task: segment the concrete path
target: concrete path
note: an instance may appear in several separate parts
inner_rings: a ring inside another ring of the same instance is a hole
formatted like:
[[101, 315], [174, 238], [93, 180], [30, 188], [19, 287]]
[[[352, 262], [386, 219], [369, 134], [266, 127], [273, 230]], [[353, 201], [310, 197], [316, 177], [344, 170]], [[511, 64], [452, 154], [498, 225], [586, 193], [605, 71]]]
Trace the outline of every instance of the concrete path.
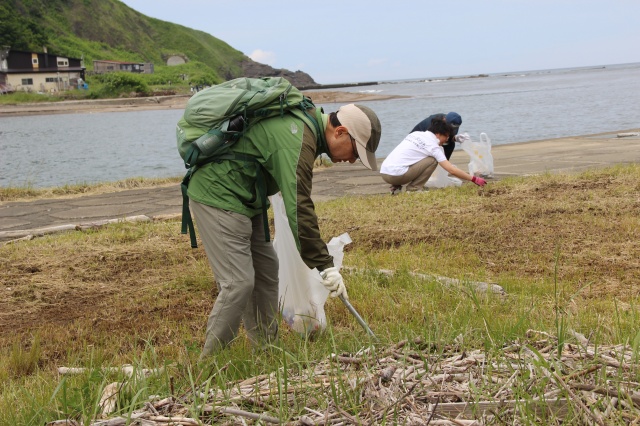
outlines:
[[[0, 241], [5, 241], [67, 230], [87, 228], [118, 220], [155, 220], [180, 216], [182, 201], [179, 185], [158, 188], [129, 190], [103, 194], [20, 202], [5, 202], [0, 204]], [[494, 160], [495, 179], [517, 175], [533, 175], [548, 172], [570, 172], [609, 166], [620, 163], [640, 163], [640, 128], [625, 131], [496, 146], [491, 149]], [[354, 164], [340, 163], [328, 168], [314, 172], [313, 201], [325, 201], [338, 197], [388, 193], [388, 185], [382, 181], [377, 172], [371, 172], [358, 162]], [[463, 150], [456, 150], [451, 161], [466, 172], [469, 157]]]

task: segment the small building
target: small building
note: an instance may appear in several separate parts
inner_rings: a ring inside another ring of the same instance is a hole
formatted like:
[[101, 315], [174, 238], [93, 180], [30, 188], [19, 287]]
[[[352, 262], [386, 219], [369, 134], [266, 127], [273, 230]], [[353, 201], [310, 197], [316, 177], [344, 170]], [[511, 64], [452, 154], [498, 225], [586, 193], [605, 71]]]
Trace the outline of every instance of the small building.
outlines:
[[170, 66], [181, 65], [187, 63], [187, 58], [181, 55], [173, 55], [168, 57], [166, 61], [166, 65]]
[[0, 87], [10, 87], [13, 91], [53, 92], [69, 90], [77, 87], [79, 82], [85, 79], [85, 68], [82, 59], [70, 58], [45, 52], [40, 53], [12, 50], [7, 46], [0, 50]]
[[102, 74], [112, 72], [124, 72], [141, 73], [152, 74], [154, 71], [154, 67], [153, 63], [143, 63], [127, 62], [104, 60], [93, 60], [93, 72], [96, 74]]

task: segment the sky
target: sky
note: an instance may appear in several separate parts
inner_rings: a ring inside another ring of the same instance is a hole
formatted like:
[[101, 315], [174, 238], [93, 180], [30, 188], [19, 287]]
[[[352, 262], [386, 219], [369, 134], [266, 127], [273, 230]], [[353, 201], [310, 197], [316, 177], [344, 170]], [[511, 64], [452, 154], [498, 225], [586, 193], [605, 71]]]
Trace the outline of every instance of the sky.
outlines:
[[640, 0], [449, 0], [436, 2], [429, 0], [194, 0], [122, 0], [125, 4], [144, 15], [203, 31], [221, 40], [255, 60], [273, 67], [306, 72], [318, 83], [327, 84], [433, 78], [640, 62]]

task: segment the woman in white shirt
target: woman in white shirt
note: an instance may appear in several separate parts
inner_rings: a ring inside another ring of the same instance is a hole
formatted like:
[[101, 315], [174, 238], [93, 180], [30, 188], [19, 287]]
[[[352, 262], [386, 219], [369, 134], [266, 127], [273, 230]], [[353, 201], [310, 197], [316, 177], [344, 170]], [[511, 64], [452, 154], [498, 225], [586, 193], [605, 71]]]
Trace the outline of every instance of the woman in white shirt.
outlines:
[[443, 119], [433, 119], [427, 131], [422, 132], [418, 131], [410, 133], [386, 158], [381, 165], [380, 172], [383, 180], [391, 185], [390, 189], [392, 195], [401, 191], [403, 185], [407, 185], [406, 191], [421, 191], [429, 178], [435, 170], [438, 164], [449, 173], [461, 179], [470, 181], [480, 186], [484, 186], [486, 182], [483, 178], [470, 175], [459, 169], [447, 160], [442, 145], [447, 142], [452, 132], [452, 127]]

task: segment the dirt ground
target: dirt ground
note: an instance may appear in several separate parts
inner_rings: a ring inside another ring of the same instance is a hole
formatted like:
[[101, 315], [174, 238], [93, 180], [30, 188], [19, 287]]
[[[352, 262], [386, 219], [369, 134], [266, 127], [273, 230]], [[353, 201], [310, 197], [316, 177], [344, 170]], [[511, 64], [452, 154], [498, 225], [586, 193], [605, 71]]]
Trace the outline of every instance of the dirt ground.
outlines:
[[[184, 109], [190, 96], [177, 96], [164, 96], [141, 98], [106, 99], [92, 100], [51, 102], [5, 105], [0, 105], [0, 116], [13, 116], [36, 115], [67, 113], [119, 112], [147, 110]], [[342, 103], [377, 100], [384, 100], [400, 97], [393, 95], [370, 94], [353, 92], [329, 91], [304, 91], [305, 95], [310, 97], [314, 103], [320, 104], [331, 103]]]
[[[625, 302], [637, 297], [637, 280], [639, 276], [638, 245], [633, 242], [640, 208], [637, 175], [604, 176], [522, 183], [517, 188], [499, 187], [481, 192], [470, 200], [467, 208], [455, 207], [456, 226], [427, 224], [415, 217], [415, 208], [405, 204], [415, 199], [407, 197], [394, 198], [392, 202], [398, 202], [396, 218], [381, 218], [374, 212], [358, 212], [359, 218], [370, 225], [348, 231], [355, 242], [350, 249], [368, 252], [419, 245], [425, 242], [454, 247], [470, 243], [470, 251], [480, 247], [487, 271], [493, 276], [504, 276], [507, 272], [531, 281], [545, 278], [554, 268], [556, 250], [562, 254], [556, 271], [557, 279], [589, 286], [581, 296], [596, 299], [614, 294]], [[121, 225], [111, 230], [44, 238], [39, 244], [25, 243], [0, 247], [0, 338], [32, 329], [36, 323], [62, 327], [79, 320], [91, 318], [96, 329], [128, 327], [132, 320], [140, 324], [149, 319], [152, 328], [154, 315], [173, 318], [180, 321], [205, 316], [211, 304], [210, 285], [211, 276], [203, 249], [187, 250], [188, 241], [178, 233], [178, 222], [167, 222], [166, 226], [150, 229], [144, 224]], [[322, 221], [323, 230], [332, 236], [344, 231], [343, 226], [325, 212]], [[430, 216], [446, 216], [452, 207], [446, 203], [429, 206]], [[183, 281], [185, 276], [193, 276], [194, 268], [200, 268], [201, 285]], [[338, 215], [348, 215], [347, 211], [339, 210]], [[404, 214], [410, 216], [403, 220], [397, 220]], [[129, 295], [124, 302], [121, 295]]]

